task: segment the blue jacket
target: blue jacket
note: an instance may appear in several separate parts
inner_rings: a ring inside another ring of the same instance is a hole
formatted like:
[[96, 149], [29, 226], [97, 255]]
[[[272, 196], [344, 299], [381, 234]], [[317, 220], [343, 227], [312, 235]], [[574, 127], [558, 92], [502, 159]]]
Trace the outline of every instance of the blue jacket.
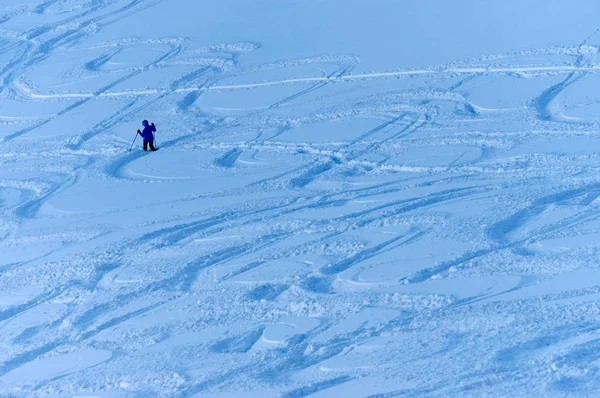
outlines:
[[154, 132], [156, 132], [156, 130], [155, 126], [151, 125], [145, 120], [144, 120], [142, 124], [144, 125], [144, 128], [141, 134], [143, 138], [144, 142], [150, 142], [154, 141]]

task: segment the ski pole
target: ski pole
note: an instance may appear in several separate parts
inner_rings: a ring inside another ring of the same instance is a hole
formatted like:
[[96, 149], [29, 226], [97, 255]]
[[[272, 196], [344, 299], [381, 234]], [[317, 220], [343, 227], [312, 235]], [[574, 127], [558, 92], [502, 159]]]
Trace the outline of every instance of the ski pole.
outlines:
[[140, 132], [139, 130], [138, 130], [132, 143], [129, 149], [130, 152], [132, 148], [137, 138], [137, 137]]

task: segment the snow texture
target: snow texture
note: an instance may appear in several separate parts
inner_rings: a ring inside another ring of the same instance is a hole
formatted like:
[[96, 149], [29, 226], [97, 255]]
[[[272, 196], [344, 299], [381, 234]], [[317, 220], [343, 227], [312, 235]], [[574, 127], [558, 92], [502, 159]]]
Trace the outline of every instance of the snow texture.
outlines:
[[[599, 3], [591, 1], [351, 0], [343, 1], [205, 0], [2, 0], [0, 20], [0, 396], [5, 397], [435, 397], [587, 397], [600, 395], [600, 122]], [[158, 153], [143, 152], [140, 139], [128, 150], [143, 118], [156, 123]]]

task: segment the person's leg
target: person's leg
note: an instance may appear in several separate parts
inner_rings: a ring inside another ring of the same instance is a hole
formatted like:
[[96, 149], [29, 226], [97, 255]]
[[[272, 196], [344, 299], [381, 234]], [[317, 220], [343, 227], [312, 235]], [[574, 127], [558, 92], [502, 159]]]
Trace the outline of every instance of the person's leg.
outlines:
[[149, 142], [145, 141], [143, 143], [143, 147], [144, 151], [147, 151], [148, 143]]
[[151, 151], [156, 151], [156, 148], [154, 146], [154, 141], [150, 141], [149, 144]]

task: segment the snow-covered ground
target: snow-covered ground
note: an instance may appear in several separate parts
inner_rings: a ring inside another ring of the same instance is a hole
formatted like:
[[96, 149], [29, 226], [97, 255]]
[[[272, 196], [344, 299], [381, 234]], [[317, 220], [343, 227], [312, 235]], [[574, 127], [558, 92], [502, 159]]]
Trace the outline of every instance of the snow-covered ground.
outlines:
[[[586, 1], [305, 0], [1, 0], [0, 17], [0, 396], [113, 397], [482, 397], [597, 396], [600, 392], [600, 65], [598, 58], [600, 2]], [[128, 151], [143, 118], [156, 123], [158, 153], [143, 153], [140, 140]]]

